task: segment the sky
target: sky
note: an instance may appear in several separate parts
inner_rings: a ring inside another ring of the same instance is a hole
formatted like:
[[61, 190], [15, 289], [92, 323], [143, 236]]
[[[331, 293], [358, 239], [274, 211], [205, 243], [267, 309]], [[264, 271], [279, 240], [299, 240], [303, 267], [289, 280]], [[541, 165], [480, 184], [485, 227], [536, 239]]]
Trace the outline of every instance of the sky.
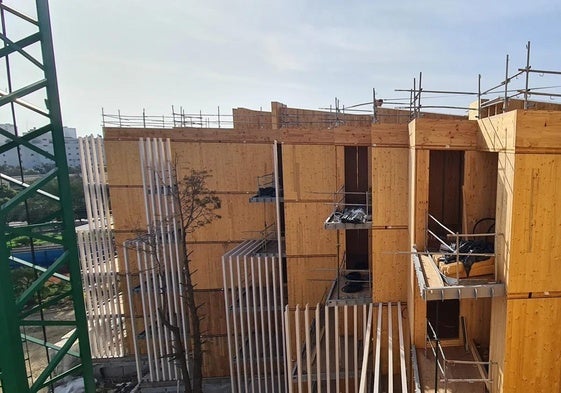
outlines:
[[[140, 115], [145, 108], [147, 115], [171, 115], [173, 105], [176, 111], [212, 113], [230, 113], [232, 107], [270, 110], [270, 101], [280, 101], [291, 107], [315, 109], [333, 106], [336, 96], [344, 107], [371, 101], [373, 87], [379, 99], [409, 98], [409, 93], [394, 90], [412, 88], [414, 78], [423, 72], [423, 89], [477, 91], [477, 75], [482, 74], [482, 89], [496, 85], [504, 79], [506, 54], [510, 56], [511, 74], [526, 63], [526, 42], [531, 41], [531, 64], [535, 69], [561, 70], [561, 23], [561, 2], [537, 0], [530, 3], [516, 0], [504, 1], [403, 0], [399, 1], [319, 1], [165, 0], [157, 1], [135, 0], [50, 0], [50, 7], [59, 87], [64, 125], [77, 128], [79, 135], [102, 134], [102, 109], [107, 114]], [[553, 79], [533, 73], [531, 86], [561, 85], [561, 76]], [[465, 107], [474, 99], [466, 96], [457, 99]], [[5, 2], [21, 10], [23, 0]], [[440, 103], [453, 102], [450, 97]]]

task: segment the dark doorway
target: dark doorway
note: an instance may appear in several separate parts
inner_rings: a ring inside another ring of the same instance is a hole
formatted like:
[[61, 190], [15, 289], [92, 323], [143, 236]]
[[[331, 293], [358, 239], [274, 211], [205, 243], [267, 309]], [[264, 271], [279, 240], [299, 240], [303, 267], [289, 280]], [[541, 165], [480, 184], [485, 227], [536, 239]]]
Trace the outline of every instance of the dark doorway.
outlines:
[[[435, 331], [439, 339], [454, 339], [459, 338], [460, 303], [458, 299], [452, 299], [443, 301], [438, 300], [434, 301], [427, 301], [427, 318]], [[429, 335], [432, 339], [432, 331], [427, 327]]]
[[[462, 194], [464, 159], [464, 151], [430, 151], [430, 158], [429, 183], [429, 213], [433, 216], [440, 222], [454, 232], [462, 232]], [[440, 226], [433, 221], [429, 219], [429, 229], [440, 237], [445, 241], [447, 232]], [[439, 248], [439, 243], [433, 239], [429, 239], [429, 249]]]

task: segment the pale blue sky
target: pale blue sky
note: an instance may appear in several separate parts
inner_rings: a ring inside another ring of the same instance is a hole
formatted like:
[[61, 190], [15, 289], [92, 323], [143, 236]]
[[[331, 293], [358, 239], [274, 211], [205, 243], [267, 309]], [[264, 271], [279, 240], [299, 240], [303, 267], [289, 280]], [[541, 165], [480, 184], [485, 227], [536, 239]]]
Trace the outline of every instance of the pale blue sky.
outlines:
[[[483, 88], [498, 84], [503, 79], [505, 54], [511, 54], [511, 70], [525, 65], [525, 43], [532, 40], [532, 66], [540, 69], [561, 70], [561, 1], [454, 1], [450, 0], [402, 1], [262, 1], [164, 0], [160, 1], [122, 0], [51, 0], [51, 15], [64, 123], [82, 133], [101, 133], [101, 106], [108, 113], [140, 114], [145, 107], [149, 115], [170, 114], [172, 105], [185, 107], [188, 112], [215, 112], [218, 105], [223, 113], [236, 106], [268, 110], [273, 99], [295, 107], [317, 108], [329, 106], [337, 96], [345, 106], [371, 100], [373, 86], [381, 98], [404, 97], [408, 94], [393, 92], [397, 88], [410, 88], [414, 77], [423, 72], [423, 88], [477, 91], [477, 74], [482, 73]], [[541, 80], [536, 74], [534, 85], [561, 84], [561, 75], [557, 81]], [[470, 98], [463, 97], [466, 106]]]

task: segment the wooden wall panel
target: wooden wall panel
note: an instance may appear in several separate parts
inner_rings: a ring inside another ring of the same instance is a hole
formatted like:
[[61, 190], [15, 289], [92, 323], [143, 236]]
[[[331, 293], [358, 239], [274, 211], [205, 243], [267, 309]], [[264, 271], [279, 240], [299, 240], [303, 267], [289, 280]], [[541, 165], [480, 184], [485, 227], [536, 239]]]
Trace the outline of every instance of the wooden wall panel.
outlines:
[[305, 145], [288, 145], [284, 144], [282, 149], [283, 161], [284, 195], [285, 201], [316, 200], [332, 201], [333, 197], [332, 193], [336, 192], [340, 185], [337, 181], [338, 166], [343, 165], [343, 162], [337, 163], [337, 149], [335, 146]]
[[423, 148], [435, 150], [438, 149], [451, 149], [464, 150], [475, 149], [477, 145], [478, 124], [474, 121], [457, 119], [455, 120], [447, 120], [441, 119], [437, 120], [422, 118], [414, 120], [414, 145], [419, 148]]
[[[234, 128], [239, 129], [271, 129], [272, 119], [271, 112], [261, 111], [252, 110], [244, 108], [232, 108], [233, 120], [233, 124]], [[227, 123], [232, 120], [228, 117], [225, 117], [225, 124], [229, 126], [231, 125]]]
[[224, 298], [224, 293], [222, 290], [210, 291], [202, 291], [197, 289], [195, 292], [195, 299], [198, 307], [200, 307], [198, 312], [201, 320], [201, 331], [204, 336], [226, 335], [227, 331], [226, 314]]
[[196, 242], [203, 241], [218, 241], [223, 242], [244, 240], [254, 238], [259, 236], [259, 232], [275, 222], [275, 208], [273, 203], [249, 203], [249, 194], [217, 194], [221, 200], [221, 208], [215, 212], [222, 217], [215, 220], [211, 223], [196, 230], [187, 240]]
[[[466, 221], [464, 225], [470, 233], [475, 223], [482, 218], [495, 217], [497, 188], [498, 155], [495, 153], [486, 152], [466, 151], [464, 155], [464, 165], [463, 206], [464, 210], [463, 215]], [[488, 222], [478, 228], [478, 232], [486, 231], [488, 226], [492, 223]]]
[[485, 347], [489, 347], [490, 339], [491, 307], [492, 298], [481, 298], [479, 299], [462, 299], [460, 303], [460, 315], [465, 317], [466, 325], [468, 334], [467, 335], [469, 340], [473, 340], [477, 343]]
[[493, 392], [508, 392], [507, 390], [503, 390], [504, 376], [505, 347], [506, 341], [506, 335], [507, 301], [505, 297], [495, 297], [491, 299], [492, 306], [490, 329], [490, 360], [495, 363], [493, 370]]
[[409, 251], [410, 247], [408, 235], [408, 229], [372, 229], [372, 248], [373, 252], [372, 263], [373, 293], [373, 302], [386, 302], [407, 301], [408, 265], [411, 259], [411, 255], [397, 252], [405, 252]]
[[479, 131], [477, 134], [477, 144], [478, 150], [487, 151], [492, 151], [497, 152], [503, 150], [514, 151], [516, 130], [516, 112], [508, 112], [498, 115], [478, 120]]
[[178, 180], [189, 174], [191, 170], [208, 170], [212, 176], [206, 180], [208, 188], [217, 192], [242, 192], [257, 193], [257, 177], [273, 172], [273, 144], [227, 143], [186, 143], [174, 142], [172, 146], [172, 157], [178, 162]]
[[517, 116], [516, 121], [516, 152], [538, 152], [561, 153], [561, 113], [558, 107], [556, 111], [542, 111], [534, 110], [528, 111], [520, 110], [516, 111]]
[[408, 171], [409, 149], [405, 148], [372, 148], [372, 185], [373, 223], [374, 227], [399, 226], [406, 226], [408, 223], [408, 206], [409, 196]]
[[228, 344], [227, 336], [220, 336], [216, 337], [208, 337], [204, 338], [203, 351], [204, 351], [203, 362], [203, 375], [208, 378], [217, 377], [225, 377], [230, 375], [229, 361]]
[[509, 300], [507, 307], [506, 344], [504, 366], [504, 381], [503, 392], [529, 391], [536, 392], [561, 392], [561, 374], [560, 370], [561, 354], [561, 330], [559, 326], [561, 319], [561, 298], [535, 298], [532, 299]]
[[312, 306], [322, 301], [322, 300], [331, 286], [336, 276], [338, 261], [336, 256], [330, 257], [319, 257], [297, 258], [287, 257], [288, 303], [290, 307], [295, 307], [298, 303], [302, 306], [308, 304]]
[[501, 282], [507, 282], [508, 278], [511, 241], [512, 220], [514, 189], [514, 174], [515, 156], [513, 153], [499, 152], [498, 159], [497, 188], [496, 231], [495, 251], [496, 257], [495, 262], [498, 275], [497, 279]]
[[108, 181], [111, 186], [120, 185], [142, 185], [142, 181], [138, 139], [131, 141], [111, 141], [105, 140], [104, 144], [106, 160]]
[[111, 186], [110, 189], [111, 207], [114, 223], [114, 227], [120, 230], [128, 230], [133, 231], [146, 229], [146, 214], [144, 198], [144, 192], [142, 187], [115, 187]]
[[427, 315], [426, 310], [426, 301], [421, 297], [419, 289], [417, 283], [417, 279], [416, 274], [417, 273], [413, 272], [415, 283], [412, 289], [412, 293], [414, 302], [414, 318], [410, 326], [413, 326], [412, 335], [414, 343], [417, 348], [424, 348], [425, 343], [427, 323], [426, 322]]
[[516, 166], [514, 178], [514, 193], [511, 246], [508, 289], [509, 293], [561, 291], [561, 280], [559, 280], [559, 265], [561, 258], [561, 155], [525, 154], [517, 154], [516, 159]]
[[371, 128], [372, 133], [371, 136], [371, 143], [373, 147], [384, 147], [388, 146], [399, 147], [403, 147], [407, 148], [409, 145], [409, 137], [407, 124], [373, 124]]
[[412, 244], [416, 244], [418, 251], [426, 250], [427, 244], [428, 211], [429, 199], [429, 177], [430, 151], [426, 150], [414, 150], [413, 158], [415, 161], [413, 177], [411, 181], [414, 188], [414, 199], [412, 199], [412, 219], [413, 221], [411, 229], [413, 236]]
[[222, 261], [222, 257], [226, 252], [240, 243], [228, 243], [210, 243], [196, 244], [190, 243], [186, 246], [191, 253], [191, 268], [193, 272], [193, 280], [196, 284], [196, 289], [201, 290], [223, 288]]
[[337, 251], [337, 230], [325, 230], [323, 226], [325, 220], [332, 213], [332, 208], [328, 203], [319, 202], [317, 203], [285, 203], [286, 253], [289, 256], [320, 255], [334, 255]]

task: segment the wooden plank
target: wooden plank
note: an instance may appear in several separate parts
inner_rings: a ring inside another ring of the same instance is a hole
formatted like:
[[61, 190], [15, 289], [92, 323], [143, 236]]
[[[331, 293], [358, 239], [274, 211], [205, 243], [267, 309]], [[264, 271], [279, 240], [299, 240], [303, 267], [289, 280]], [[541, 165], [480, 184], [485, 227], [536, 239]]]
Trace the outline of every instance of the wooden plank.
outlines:
[[539, 110], [526, 111], [520, 110], [516, 111], [516, 139], [515, 144], [516, 148], [516, 152], [535, 153], [561, 153], [561, 113], [558, 108], [556, 111], [547, 111]]
[[407, 229], [374, 229], [372, 232], [372, 252], [373, 302], [407, 301], [408, 267], [411, 259], [409, 254], [399, 253], [400, 252], [407, 251], [410, 246]]
[[333, 255], [332, 257], [308, 257], [297, 258], [287, 257], [288, 304], [292, 307], [298, 304], [311, 304], [320, 303], [331, 286], [336, 276], [337, 260]]
[[191, 254], [190, 261], [193, 280], [197, 285], [197, 290], [217, 289], [223, 287], [223, 280], [221, 266], [221, 258], [226, 252], [239, 244], [237, 243], [223, 242], [225, 243], [209, 243], [205, 244], [195, 243], [190, 243], [186, 246]]
[[508, 289], [509, 293], [561, 291], [561, 284], [559, 277], [559, 262], [561, 258], [561, 201], [559, 197], [561, 190], [561, 155], [523, 154], [516, 156], [516, 165], [514, 177], [514, 195], [513, 206]]
[[[271, 112], [252, 110], [244, 108], [232, 108], [233, 122], [233, 127], [237, 129], [271, 129], [272, 117]], [[226, 127], [230, 127], [232, 123], [229, 116], [226, 116], [223, 121]]]
[[409, 132], [407, 124], [373, 124], [371, 128], [371, 145], [377, 147], [409, 147]]
[[408, 211], [409, 195], [408, 172], [409, 150], [406, 148], [379, 148], [377, 147], [372, 149], [372, 194], [373, 216], [373, 225], [382, 227], [403, 226], [408, 224]]
[[477, 140], [478, 126], [476, 122], [468, 120], [436, 120], [421, 118], [414, 121], [414, 144], [417, 148], [440, 149], [458, 149], [462, 150], [473, 149], [477, 148]]
[[285, 222], [286, 252], [288, 256], [305, 255], [317, 255], [321, 254], [326, 255], [332, 255], [337, 253], [337, 231], [323, 229], [323, 224], [325, 220], [331, 212], [331, 206], [321, 202], [316, 203], [285, 203]]
[[203, 359], [203, 374], [206, 377], [228, 377], [230, 370], [229, 366], [228, 345], [227, 336], [219, 336], [217, 337], [205, 337], [203, 347], [204, 354]]
[[226, 317], [226, 312], [224, 300], [224, 295], [222, 289], [212, 290], [200, 290], [198, 287], [195, 293], [195, 298], [197, 306], [199, 306], [199, 314], [201, 322], [201, 330], [206, 337], [208, 337], [227, 334]]
[[342, 164], [338, 160], [337, 148], [333, 146], [289, 145], [284, 144], [282, 149], [283, 161], [284, 195], [285, 201], [314, 200], [333, 201], [333, 193], [337, 191], [337, 179], [338, 167]]
[[561, 319], [561, 298], [539, 299], [509, 300], [507, 304], [507, 311], [506, 342], [504, 368], [504, 380], [503, 391], [518, 391], [522, 389], [537, 392], [555, 392], [561, 390], [561, 375], [559, 371], [559, 364], [561, 360], [561, 331], [558, 326]]

